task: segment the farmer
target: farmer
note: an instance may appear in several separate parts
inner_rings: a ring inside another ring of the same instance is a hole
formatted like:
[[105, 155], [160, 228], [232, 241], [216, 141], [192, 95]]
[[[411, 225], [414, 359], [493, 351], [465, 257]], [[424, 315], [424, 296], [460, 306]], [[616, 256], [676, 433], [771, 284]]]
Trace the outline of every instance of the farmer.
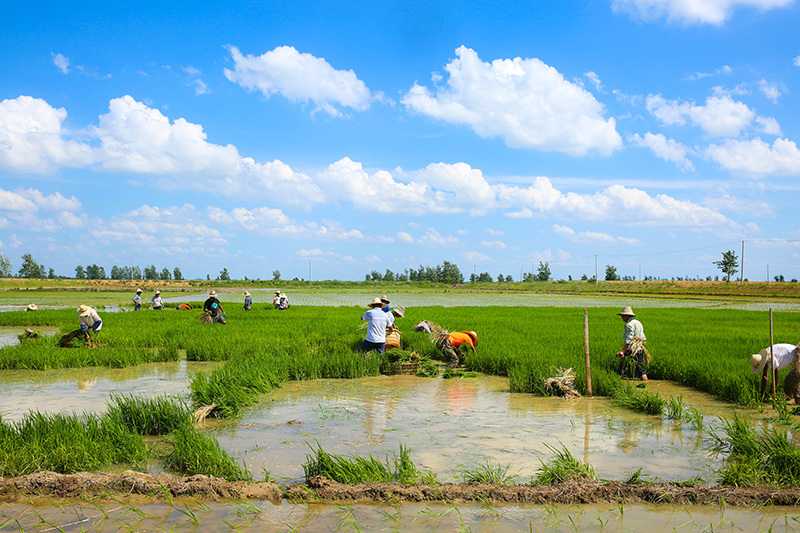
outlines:
[[450, 368], [458, 366], [459, 362], [459, 354], [462, 350], [466, 353], [466, 345], [475, 353], [478, 340], [476, 332], [472, 331], [465, 331], [460, 332], [446, 333], [440, 336], [436, 343], [441, 352], [450, 359]]
[[211, 323], [217, 323], [226, 324], [224, 313], [225, 313], [220, 301], [216, 297], [216, 292], [212, 289], [209, 293], [209, 297], [204, 304], [204, 312], [210, 317]]
[[176, 309], [179, 310], [191, 310], [192, 308], [190, 304], [186, 303], [179, 303], [181, 304], [177, 304]]
[[364, 313], [360, 319], [368, 321], [366, 339], [358, 346], [358, 350], [364, 352], [374, 350], [380, 353], [384, 352], [386, 340], [386, 328], [394, 324], [394, 314], [383, 312], [381, 308], [383, 305], [380, 298], [374, 298], [373, 302], [369, 304], [370, 310]]
[[35, 311], [38, 309], [36, 305], [37, 304], [31, 303], [25, 309], [26, 313], [28, 311]]
[[134, 311], [140, 311], [141, 307], [141, 297], [142, 289], [137, 289], [136, 292], [135, 296], [133, 298], [133, 302], [135, 307]]
[[381, 307], [383, 311], [388, 313], [392, 310], [389, 305], [391, 303], [386, 295], [382, 295], [380, 298], [381, 303]]
[[285, 310], [289, 308], [289, 301], [288, 296], [281, 292], [278, 296], [278, 309], [283, 310]]
[[245, 297], [243, 311], [247, 311], [251, 310], [252, 303], [252, 299], [250, 293], [246, 290], [243, 294]]
[[80, 328], [86, 342], [90, 341], [89, 331], [90, 329], [98, 333], [102, 327], [102, 322], [95, 308], [84, 305], [80, 305], [77, 311], [80, 322]]
[[[770, 354], [770, 348], [768, 347], [756, 354], [750, 355], [750, 362], [752, 369], [752, 373], [756, 374], [760, 372], [762, 375], [760, 397], [763, 398], [766, 392], [771, 367]], [[776, 371], [786, 368], [790, 366], [800, 350], [797, 346], [785, 343], [772, 345], [773, 356], [776, 363]], [[788, 395], [791, 391], [785, 391]]]
[[153, 309], [156, 310], [162, 310], [163, 308], [163, 302], [160, 295], [162, 291], [158, 290], [157, 289], [154, 295], [151, 299]]
[[273, 299], [273, 304], [275, 308], [276, 309], [280, 309], [280, 295], [281, 295], [280, 291], [275, 291], [275, 295]]
[[644, 343], [646, 339], [641, 322], [634, 318], [635, 314], [630, 306], [625, 306], [619, 314], [625, 324], [623, 336], [624, 347], [615, 355], [621, 359], [617, 373], [623, 377], [630, 361], [634, 363], [636, 377], [645, 382], [648, 381], [644, 364], [646, 352], [644, 348]]

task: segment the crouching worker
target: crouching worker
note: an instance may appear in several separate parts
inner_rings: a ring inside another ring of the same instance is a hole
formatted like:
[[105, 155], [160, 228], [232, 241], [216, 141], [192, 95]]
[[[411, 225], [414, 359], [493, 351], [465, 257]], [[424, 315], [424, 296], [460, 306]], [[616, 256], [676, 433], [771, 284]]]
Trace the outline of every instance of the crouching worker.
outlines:
[[623, 336], [623, 340], [624, 344], [623, 349], [616, 353], [617, 357], [621, 358], [617, 373], [621, 376], [627, 374], [629, 364], [633, 364], [636, 378], [646, 382], [648, 378], [646, 374], [645, 364], [649, 364], [650, 360], [650, 355], [644, 347], [646, 339], [641, 322], [635, 318], [635, 314], [630, 306], [625, 306], [619, 314], [625, 324]]
[[380, 353], [384, 352], [386, 341], [386, 329], [394, 324], [394, 314], [385, 312], [381, 308], [383, 304], [379, 298], [374, 298], [373, 302], [369, 304], [370, 310], [364, 313], [360, 319], [367, 320], [367, 333], [366, 338], [358, 347], [358, 351], [365, 352], [374, 350]]
[[449, 359], [451, 368], [458, 366], [460, 361], [458, 356], [462, 350], [466, 352], [467, 345], [475, 353], [478, 342], [477, 334], [473, 331], [465, 331], [463, 332], [455, 332], [441, 335], [436, 343], [438, 349]]
[[[759, 398], [764, 398], [767, 388], [771, 372], [770, 347], [762, 349], [759, 353], [750, 356], [750, 362], [752, 369], [752, 373], [756, 374], [761, 373], [761, 385]], [[800, 347], [787, 343], [780, 344], [773, 344], [772, 349], [776, 371], [789, 367], [796, 359], [797, 354], [800, 353]], [[786, 376], [785, 387], [785, 394], [790, 399], [794, 396], [796, 404], [800, 394], [800, 390], [798, 390], [800, 383], [796, 383], [796, 377], [797, 373], [793, 367], [794, 373], [790, 371], [789, 375]]]
[[225, 313], [220, 301], [216, 297], [216, 292], [212, 289], [209, 293], [209, 298], [205, 301], [203, 310], [206, 314], [210, 323], [217, 323], [226, 324], [224, 313]]
[[102, 327], [102, 321], [97, 313], [96, 309], [85, 305], [81, 305], [77, 310], [79, 317], [81, 331], [86, 342], [90, 342], [89, 330], [91, 329], [95, 332], [99, 332]]

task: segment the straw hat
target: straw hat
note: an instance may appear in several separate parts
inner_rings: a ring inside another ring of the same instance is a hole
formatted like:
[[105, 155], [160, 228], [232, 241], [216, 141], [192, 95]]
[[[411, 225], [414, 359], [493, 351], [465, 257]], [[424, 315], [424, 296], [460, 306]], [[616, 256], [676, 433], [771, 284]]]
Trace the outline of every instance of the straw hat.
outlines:
[[478, 342], [477, 333], [473, 331], [465, 331], [464, 333], [468, 335], [472, 338], [474, 345], [477, 346], [478, 344]]
[[92, 308], [89, 307], [83, 304], [82, 303], [77, 310], [77, 312], [81, 318], [82, 317], [88, 316], [92, 313]]
[[633, 317], [637, 316], [633, 311], [631, 307], [626, 305], [618, 315], [623, 316], [629, 316]]
[[36, 304], [32, 303], [28, 305], [26, 309], [29, 311], [33, 311], [37, 310], [37, 308]]
[[216, 296], [216, 294], [215, 290], [211, 290], [209, 293], [209, 296], [214, 297]]
[[275, 291], [275, 295], [279, 295], [278, 296], [281, 294], [280, 291]]
[[752, 367], [752, 373], [756, 374], [762, 372], [766, 365], [768, 358], [768, 354], [767, 349], [762, 349], [759, 353], [751, 355], [749, 360]]
[[142, 289], [137, 289], [136, 292], [137, 294], [142, 292]]
[[381, 302], [385, 304], [389, 304], [390, 302], [387, 296], [386, 295], [382, 295], [380, 298]]
[[250, 295], [249, 291], [244, 291], [243, 295], [246, 296], [250, 296]]
[[397, 306], [399, 307], [394, 308], [391, 310], [394, 315], [398, 317], [404, 317], [405, 307], [401, 306]]
[[160, 290], [156, 290], [155, 293], [155, 295], [160, 295], [161, 291]]
[[373, 308], [382, 306], [383, 305], [380, 298], [376, 297], [375, 297], [372, 302], [367, 306]]

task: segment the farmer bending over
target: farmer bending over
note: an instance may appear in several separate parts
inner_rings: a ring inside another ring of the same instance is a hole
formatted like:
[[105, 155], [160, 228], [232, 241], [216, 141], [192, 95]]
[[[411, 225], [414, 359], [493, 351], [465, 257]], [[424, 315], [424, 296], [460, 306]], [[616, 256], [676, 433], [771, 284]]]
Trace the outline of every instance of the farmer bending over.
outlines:
[[386, 341], [386, 328], [394, 324], [394, 314], [385, 312], [381, 308], [383, 305], [380, 298], [374, 298], [373, 302], [368, 307], [372, 308], [363, 314], [361, 320], [368, 320], [366, 338], [358, 347], [358, 351], [365, 352], [375, 350], [380, 353], [384, 352]]
[[209, 298], [205, 301], [203, 310], [210, 318], [211, 323], [217, 323], [226, 324], [224, 313], [225, 313], [220, 301], [216, 297], [216, 292], [212, 289], [209, 293]]
[[[771, 367], [770, 354], [770, 348], [768, 347], [756, 354], [750, 355], [750, 362], [752, 369], [752, 373], [756, 374], [762, 372], [760, 398], [763, 398], [766, 392]], [[774, 359], [776, 363], [776, 371], [789, 367], [798, 353], [798, 347], [791, 344], [782, 343], [772, 345]], [[786, 391], [787, 395], [790, 392]]]
[[630, 361], [635, 365], [635, 376], [643, 381], [648, 381], [644, 364], [645, 353], [644, 344], [646, 339], [641, 322], [634, 318], [635, 314], [630, 306], [625, 306], [619, 314], [625, 324], [623, 337], [624, 347], [615, 355], [621, 359], [617, 373], [622, 376], [624, 375]]
[[466, 353], [466, 345], [475, 353], [478, 340], [476, 332], [472, 331], [465, 331], [463, 332], [456, 332], [441, 336], [436, 343], [442, 354], [448, 357], [451, 361], [449, 366], [452, 368], [458, 366], [459, 362], [459, 352], [463, 349]]
[[84, 336], [84, 340], [88, 342], [90, 341], [89, 330], [90, 329], [98, 333], [102, 327], [102, 321], [97, 313], [96, 309], [85, 305], [80, 305], [77, 311], [80, 322], [80, 328]]

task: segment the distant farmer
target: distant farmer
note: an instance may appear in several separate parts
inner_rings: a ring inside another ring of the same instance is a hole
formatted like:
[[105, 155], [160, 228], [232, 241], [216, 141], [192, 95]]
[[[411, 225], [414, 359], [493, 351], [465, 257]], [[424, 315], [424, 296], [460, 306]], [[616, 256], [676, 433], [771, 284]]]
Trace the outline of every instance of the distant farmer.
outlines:
[[95, 308], [84, 305], [80, 305], [77, 311], [80, 322], [80, 328], [86, 342], [90, 341], [89, 331], [90, 329], [98, 333], [102, 327], [102, 322]]
[[383, 305], [380, 298], [374, 298], [373, 302], [369, 304], [370, 310], [364, 313], [360, 319], [368, 321], [366, 338], [358, 347], [359, 351], [365, 352], [374, 350], [380, 353], [384, 352], [386, 341], [386, 329], [394, 324], [394, 314], [383, 312], [381, 308]]
[[623, 336], [624, 347], [615, 355], [621, 359], [619, 364], [617, 373], [623, 377], [626, 372], [629, 364], [633, 364], [636, 378], [646, 382], [648, 379], [645, 368], [645, 359], [649, 360], [649, 354], [644, 347], [646, 339], [641, 322], [635, 318], [635, 314], [630, 306], [625, 306], [619, 314], [625, 324]]
[[388, 313], [392, 310], [390, 306], [389, 307], [390, 302], [387, 296], [383, 294], [380, 298], [381, 302], [381, 307], [383, 311]]
[[[391, 325], [386, 328], [385, 345], [385, 349], [402, 349], [401, 338], [401, 333], [398, 327], [394, 324]], [[404, 317], [405, 308], [401, 306], [390, 310], [395, 319]]]
[[225, 313], [220, 301], [216, 297], [216, 292], [212, 289], [209, 293], [209, 297], [204, 304], [204, 312], [209, 316], [211, 323], [217, 323], [226, 324], [224, 313]]
[[25, 311], [35, 311], [38, 309], [36, 305], [37, 304], [31, 303], [26, 307]]
[[432, 331], [431, 327], [427, 320], [424, 320], [414, 326], [414, 331], [417, 332], [424, 332], [430, 334]]
[[475, 353], [478, 340], [476, 332], [472, 331], [462, 331], [464, 332], [443, 333], [436, 342], [437, 348], [450, 359], [450, 368], [458, 366], [460, 361], [459, 356], [462, 350], [465, 354], [467, 345]]
[[277, 296], [277, 300], [276, 309], [285, 310], [289, 308], [289, 299], [285, 293], [279, 292]]
[[280, 295], [281, 295], [280, 291], [275, 291], [275, 295], [273, 299], [273, 304], [275, 309], [280, 309]]
[[153, 309], [156, 310], [162, 310], [163, 308], [163, 302], [161, 296], [160, 297], [161, 291], [157, 289], [154, 295], [151, 299]]
[[191, 310], [192, 308], [190, 304], [186, 303], [179, 303], [181, 304], [177, 304], [176, 309], [179, 310]]
[[134, 311], [140, 311], [142, 302], [141, 297], [142, 289], [137, 289], [136, 292], [135, 296], [133, 298], [134, 308], [135, 306]]
[[247, 311], [251, 310], [252, 303], [252, 299], [250, 293], [246, 290], [243, 294], [245, 298], [244, 303], [242, 310]]
[[[760, 396], [762, 399], [766, 392], [771, 367], [770, 354], [770, 347], [762, 349], [759, 353], [750, 356], [750, 362], [753, 374], [762, 373], [761, 383]], [[776, 363], [776, 371], [789, 367], [792, 364], [800, 350], [797, 346], [786, 343], [772, 345], [774, 359]], [[795, 387], [789, 386], [794, 390], [784, 390], [787, 395], [793, 395]]]

